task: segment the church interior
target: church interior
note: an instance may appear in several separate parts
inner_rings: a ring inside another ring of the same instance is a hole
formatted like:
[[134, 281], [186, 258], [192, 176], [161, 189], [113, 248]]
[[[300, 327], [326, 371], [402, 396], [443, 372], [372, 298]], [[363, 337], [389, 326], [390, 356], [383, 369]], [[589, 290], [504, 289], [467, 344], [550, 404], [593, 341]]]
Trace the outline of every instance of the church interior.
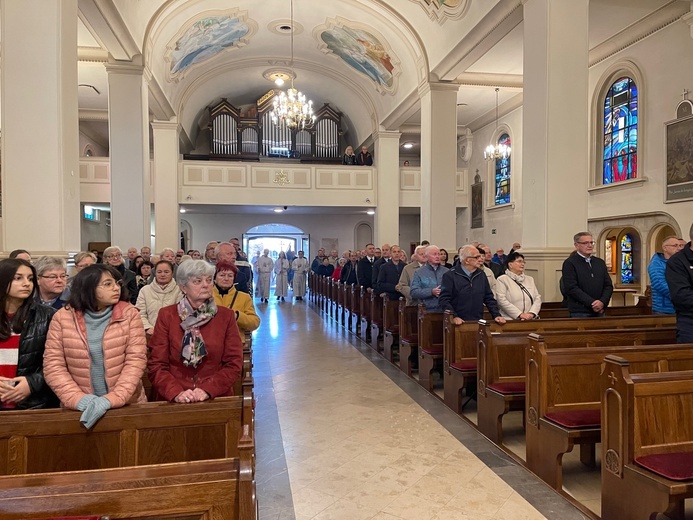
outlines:
[[[102, 250], [109, 245], [205, 251], [206, 244], [238, 237], [250, 258], [271, 242], [274, 250], [303, 250], [310, 262], [320, 250], [361, 250], [368, 244], [398, 244], [409, 256], [423, 239], [453, 253], [475, 241], [508, 252], [517, 241], [544, 302], [560, 302], [561, 266], [580, 230], [593, 234], [596, 255], [605, 260], [614, 285], [613, 307], [636, 308], [649, 289], [648, 263], [669, 235], [686, 239], [693, 217], [693, 40], [693, 1], [685, 0], [149, 0], [0, 0], [0, 257], [16, 249], [71, 259], [79, 251]], [[372, 348], [336, 312], [359, 315], [355, 300], [340, 300], [325, 287], [311, 286], [309, 301], [257, 307], [263, 323], [253, 336], [256, 511], [228, 517], [228, 510], [168, 518], [350, 519], [399, 520], [619, 518], [602, 514], [601, 453], [587, 470], [583, 445], [565, 454], [563, 483], [555, 489], [527, 470], [524, 434], [529, 418], [522, 407], [508, 411], [503, 442], [494, 444], [478, 431], [477, 400], [459, 414], [445, 406], [441, 369], [427, 390]], [[0, 468], [8, 444], [0, 435]], [[7, 488], [0, 476], [0, 512]], [[678, 508], [670, 518], [693, 518]]]

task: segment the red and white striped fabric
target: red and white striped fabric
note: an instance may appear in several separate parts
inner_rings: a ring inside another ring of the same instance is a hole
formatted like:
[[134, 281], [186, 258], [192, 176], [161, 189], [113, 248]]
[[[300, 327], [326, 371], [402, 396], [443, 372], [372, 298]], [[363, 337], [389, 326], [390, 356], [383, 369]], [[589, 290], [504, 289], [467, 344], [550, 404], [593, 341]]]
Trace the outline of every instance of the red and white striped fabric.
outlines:
[[[19, 353], [19, 347], [20, 335], [14, 334], [5, 341], [0, 341], [0, 376], [8, 378], [14, 378], [17, 374], [17, 368]], [[15, 403], [11, 402], [0, 402], [0, 408], [9, 409], [15, 408]]]

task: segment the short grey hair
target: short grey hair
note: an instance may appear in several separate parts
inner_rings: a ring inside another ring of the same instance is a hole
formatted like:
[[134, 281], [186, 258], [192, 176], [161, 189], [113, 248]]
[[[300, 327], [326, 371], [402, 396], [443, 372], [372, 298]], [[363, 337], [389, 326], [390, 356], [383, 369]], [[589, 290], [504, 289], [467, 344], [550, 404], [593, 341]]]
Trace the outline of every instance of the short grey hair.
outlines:
[[461, 259], [473, 257], [477, 257], [479, 254], [478, 248], [470, 244], [468, 244], [461, 247], [459, 251], [459, 256], [460, 254]]
[[425, 247], [425, 253], [427, 256], [432, 249], [436, 249], [440, 251], [440, 249], [438, 246], [431, 244]]
[[209, 276], [213, 278], [215, 273], [215, 266], [203, 260], [193, 260], [191, 259], [178, 265], [176, 272], [176, 280], [179, 286], [186, 286], [191, 279], [196, 277]]
[[578, 243], [582, 237], [588, 236], [593, 238], [593, 236], [591, 232], [587, 231], [583, 231], [574, 235], [574, 243]]
[[75, 265], [81, 263], [84, 259], [88, 257], [92, 259], [96, 264], [97, 260], [97, 257], [93, 253], [84, 251], [85, 252], [80, 252], [75, 255], [73, 259]]
[[122, 256], [122, 250], [117, 246], [110, 246], [105, 249], [103, 253], [103, 257], [106, 258], [109, 256], [114, 253], [120, 253]]
[[159, 256], [163, 256], [163, 254], [167, 251], [169, 251], [173, 253], [175, 257], [176, 251], [171, 248], [166, 247], [168, 248], [163, 248]]
[[34, 264], [35, 268], [38, 276], [43, 276], [43, 274], [51, 270], [60, 269], [64, 271], [67, 271], [66, 263], [65, 260], [59, 257], [49, 256], [41, 256]]
[[214, 251], [216, 256], [217, 255], [218, 255], [220, 250], [222, 246], [228, 246], [232, 248], [235, 252], [235, 247], [232, 243], [228, 242], [222, 242], [218, 243]]

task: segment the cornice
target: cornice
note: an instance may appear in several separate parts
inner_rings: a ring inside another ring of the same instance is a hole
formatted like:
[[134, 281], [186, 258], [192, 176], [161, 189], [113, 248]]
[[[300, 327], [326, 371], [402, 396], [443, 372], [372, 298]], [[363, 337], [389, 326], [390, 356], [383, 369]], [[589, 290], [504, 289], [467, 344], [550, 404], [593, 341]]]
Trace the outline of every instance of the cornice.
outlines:
[[83, 62], [87, 62], [104, 63], [108, 62], [109, 55], [107, 51], [101, 48], [89, 47], [78, 47], [77, 51], [78, 61]]
[[508, 74], [486, 73], [471, 73], [467, 72], [459, 75], [456, 80], [459, 85], [472, 86], [497, 87], [508, 89], [512, 89], [523, 90], [523, 74]]
[[92, 109], [79, 109], [78, 116], [80, 121], [109, 121], [108, 110]]
[[594, 66], [662, 29], [676, 22], [690, 12], [690, 2], [674, 2], [664, 6], [637, 22], [633, 24], [594, 47], [589, 52], [589, 67]]

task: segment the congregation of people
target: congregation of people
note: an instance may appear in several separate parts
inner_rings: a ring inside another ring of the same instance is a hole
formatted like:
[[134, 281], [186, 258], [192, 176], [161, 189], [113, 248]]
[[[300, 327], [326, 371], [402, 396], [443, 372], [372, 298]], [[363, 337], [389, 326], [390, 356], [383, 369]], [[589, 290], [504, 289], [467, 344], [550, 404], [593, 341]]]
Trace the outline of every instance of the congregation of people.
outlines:
[[128, 248], [126, 255], [114, 245], [101, 252], [80, 252], [73, 256], [72, 276], [68, 276], [68, 265], [62, 257], [44, 256], [33, 259], [29, 251], [18, 249], [0, 262], [0, 410], [20, 410], [62, 407], [82, 412], [80, 422], [89, 430], [111, 409], [146, 401], [144, 379], [151, 381], [150, 399], [184, 403], [201, 402], [216, 397], [233, 395], [234, 384], [241, 376], [246, 333], [256, 329], [261, 325], [252, 300], [252, 269], [236, 238], [226, 242], [208, 244], [204, 257], [199, 251], [166, 248], [158, 255], [152, 255], [150, 247]]
[[[399, 245], [383, 244], [380, 248], [368, 243], [363, 250], [346, 251], [340, 255], [333, 249], [328, 256], [322, 247], [311, 264], [311, 270], [318, 275], [331, 277], [347, 285], [356, 284], [393, 300], [404, 298], [407, 306], [423, 304], [428, 312], [452, 311], [455, 324], [482, 319], [485, 307], [496, 322], [501, 324], [508, 320], [531, 320], [540, 318], [542, 297], [533, 278], [525, 272], [526, 261], [519, 242], [515, 242], [507, 255], [502, 247], [494, 251], [486, 244], [475, 242], [460, 247], [452, 260], [446, 250], [424, 241], [414, 250], [409, 263]], [[689, 243], [680, 237], [668, 236], [662, 242], [662, 252], [654, 253], [648, 268], [651, 285], [652, 310], [656, 314], [677, 314], [677, 342], [693, 343], [693, 226], [691, 226]], [[584, 230], [573, 237], [574, 251], [564, 260], [559, 285], [563, 306], [567, 308], [571, 317], [579, 318], [602, 317], [610, 303], [614, 289], [611, 276], [604, 260], [595, 255], [595, 242], [592, 234]]]

